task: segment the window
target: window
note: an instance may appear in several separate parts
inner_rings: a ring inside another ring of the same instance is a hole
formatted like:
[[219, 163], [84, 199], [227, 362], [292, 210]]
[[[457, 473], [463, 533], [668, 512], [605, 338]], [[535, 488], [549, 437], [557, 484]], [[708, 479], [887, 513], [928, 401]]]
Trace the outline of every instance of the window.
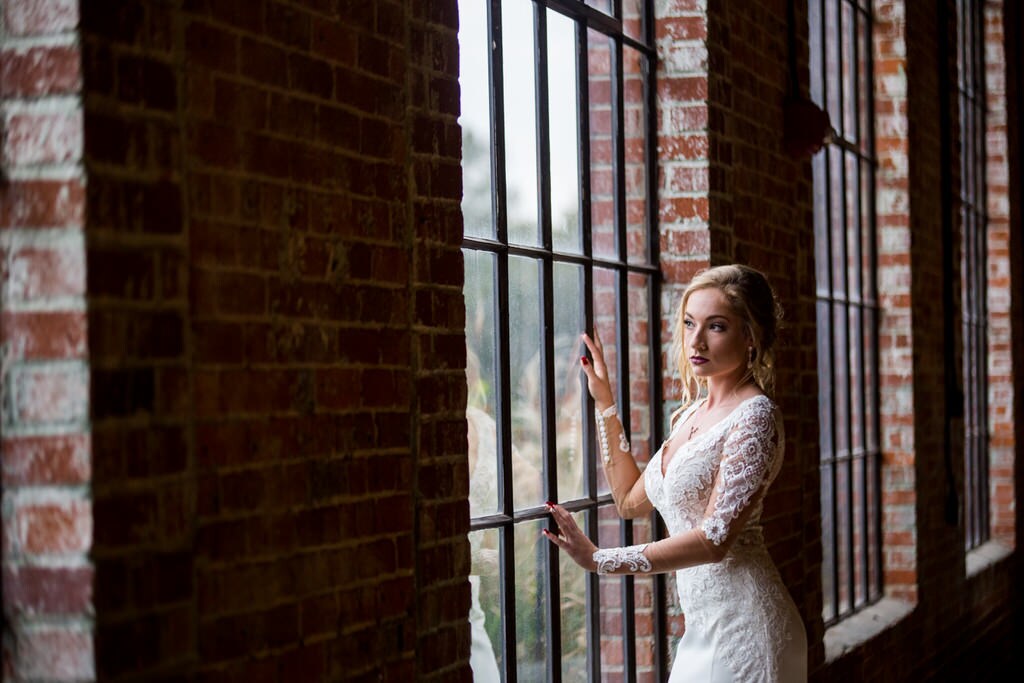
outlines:
[[960, 210], [961, 242], [960, 257], [962, 321], [965, 452], [965, 546], [972, 550], [990, 538], [989, 501], [988, 356], [987, 272], [986, 159], [986, 103], [984, 57], [984, 4], [978, 0], [957, 0], [957, 54], [960, 168]]
[[472, 662], [476, 680], [488, 680], [486, 671], [506, 681], [632, 679], [649, 671], [661, 679], [664, 648], [656, 577], [601, 577], [583, 572], [539, 534], [549, 521], [544, 502], [553, 499], [565, 505], [600, 546], [649, 541], [652, 525], [619, 521], [595, 454], [593, 412], [580, 371], [580, 332], [597, 328], [604, 341], [635, 458], [648, 460], [660, 428], [659, 295], [655, 222], [652, 3], [648, 0], [460, 0], [460, 75], [464, 197], [463, 202], [470, 476], [472, 623], [475, 639]]
[[845, 0], [809, 0], [811, 95], [829, 114], [836, 133], [834, 142], [813, 158], [814, 208], [817, 308], [823, 564], [823, 616], [826, 627], [882, 598], [881, 552], [878, 323], [874, 199], [875, 160], [873, 127], [872, 16], [869, 2]]

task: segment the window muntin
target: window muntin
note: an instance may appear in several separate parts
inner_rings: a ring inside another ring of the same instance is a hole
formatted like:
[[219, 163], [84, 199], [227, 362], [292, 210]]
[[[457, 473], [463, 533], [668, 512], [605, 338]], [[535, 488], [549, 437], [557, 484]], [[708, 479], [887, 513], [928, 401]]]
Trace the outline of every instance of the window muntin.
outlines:
[[957, 54], [960, 167], [960, 186], [959, 191], [961, 238], [960, 257], [963, 355], [964, 419], [964, 436], [965, 546], [969, 551], [990, 539], [989, 482], [988, 370], [987, 254], [986, 175], [986, 103], [984, 49], [984, 3], [977, 0], [957, 0]]
[[815, 244], [823, 550], [823, 617], [827, 626], [882, 598], [879, 409], [878, 307], [874, 211], [874, 176], [876, 163], [873, 142], [872, 14], [869, 3], [846, 0], [809, 0], [811, 96], [829, 113], [837, 138], [813, 159]]
[[663, 678], [666, 646], [660, 615], [664, 583], [661, 577], [601, 577], [583, 572], [539, 535], [548, 522], [544, 500], [557, 500], [574, 512], [581, 527], [604, 546], [649, 540], [650, 523], [620, 521], [594, 454], [592, 409], [580, 376], [578, 333], [595, 327], [601, 332], [635, 456], [645, 461], [660, 430], [660, 410], [650, 408], [660, 399], [658, 266], [655, 237], [652, 3], [647, 0], [545, 0], [461, 0], [459, 33], [462, 100], [466, 299], [470, 438], [471, 568], [487, 633], [504, 680], [599, 680], [610, 677], [632, 680], [648, 671]]

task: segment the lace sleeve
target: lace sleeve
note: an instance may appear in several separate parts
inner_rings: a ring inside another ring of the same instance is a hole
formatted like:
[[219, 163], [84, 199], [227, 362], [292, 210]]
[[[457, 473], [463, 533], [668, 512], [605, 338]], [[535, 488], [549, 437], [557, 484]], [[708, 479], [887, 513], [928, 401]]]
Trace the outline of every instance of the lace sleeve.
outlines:
[[617, 573], [621, 567], [626, 566], [629, 573], [648, 573], [652, 571], [652, 564], [644, 554], [647, 544], [641, 544], [624, 547], [618, 547], [607, 549], [599, 549], [593, 553], [593, 559], [596, 565], [597, 574], [608, 574]]
[[713, 494], [701, 528], [708, 540], [717, 546], [721, 546], [728, 538], [731, 530], [730, 526], [755, 499], [756, 495], [769, 483], [777, 468], [781, 442], [781, 437], [777, 429], [774, 404], [768, 398], [760, 398], [751, 402], [750, 407], [741, 415], [724, 443], [723, 454]]

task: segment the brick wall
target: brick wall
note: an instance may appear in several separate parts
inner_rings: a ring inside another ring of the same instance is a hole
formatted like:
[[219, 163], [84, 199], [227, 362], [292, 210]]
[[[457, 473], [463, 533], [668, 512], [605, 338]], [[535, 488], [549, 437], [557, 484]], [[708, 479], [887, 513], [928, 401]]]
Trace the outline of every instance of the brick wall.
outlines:
[[85, 96], [86, 241], [90, 360], [94, 371], [91, 390], [94, 443], [92, 491], [95, 525], [97, 676], [111, 680], [185, 670], [197, 655], [193, 611], [195, 591], [192, 557], [194, 533], [194, 462], [190, 429], [192, 395], [189, 375], [186, 206], [178, 131], [179, 92], [171, 5], [122, 3], [114, 7], [83, 2], [80, 28]]
[[88, 556], [93, 540], [93, 517], [89, 491], [92, 441], [88, 422], [90, 369], [87, 337], [84, 226], [85, 195], [82, 168], [82, 121], [80, 51], [76, 42], [77, 2], [48, 1], [0, 3], [0, 125], [2, 129], [0, 200], [0, 420], [2, 467], [3, 670], [5, 679], [69, 681], [93, 676], [93, 566]]
[[1004, 27], [1005, 19], [1002, 2], [986, 2], [984, 29], [986, 68], [985, 84], [987, 100], [987, 172], [986, 185], [988, 230], [987, 234], [989, 279], [988, 305], [989, 323], [989, 381], [991, 480], [991, 513], [993, 536], [1012, 543], [1015, 527], [1014, 513], [1013, 466], [1016, 445], [1013, 404], [1014, 397], [1011, 316], [1010, 209], [1007, 126], [1006, 55], [1004, 44], [1007, 35], [1014, 35]]
[[882, 573], [886, 594], [913, 602], [917, 596], [916, 523], [916, 480], [914, 466], [915, 443], [912, 369], [914, 333], [912, 326], [911, 270], [909, 205], [909, 142], [907, 134], [906, 20], [904, 2], [884, 2], [875, 7], [874, 57], [875, 89], [876, 209], [879, 303], [883, 314], [879, 325], [880, 385], [883, 466], [882, 475], [883, 543], [889, 553]]
[[807, 9], [798, 2], [792, 20], [794, 42], [791, 46], [785, 3], [753, 3], [708, 3], [708, 58], [711, 64], [708, 92], [710, 148], [710, 251], [712, 264], [740, 262], [762, 270], [771, 281], [784, 313], [776, 349], [776, 397], [785, 418], [786, 450], [783, 468], [766, 498], [763, 520], [770, 550], [789, 589], [802, 609], [813, 644], [820, 629], [820, 519], [816, 492], [818, 477], [817, 376], [815, 322], [814, 240], [810, 165], [806, 158], [793, 158], [783, 145], [788, 100], [808, 93]]
[[[466, 579], [469, 572], [469, 477], [467, 456], [465, 307], [463, 299], [462, 233], [461, 131], [456, 121], [460, 108], [458, 83], [457, 2], [453, 0], [415, 4], [408, 19], [407, 52], [405, 132], [409, 156], [405, 213], [395, 217], [406, 222], [405, 243], [411, 252], [412, 360], [412, 462], [415, 487], [401, 494], [414, 496], [415, 520], [395, 515], [392, 522], [412, 532], [407, 548], [415, 556], [399, 555], [415, 573], [416, 624], [415, 643], [407, 640], [407, 647], [415, 647], [417, 680], [434, 681], [472, 680], [468, 665], [470, 596]], [[407, 609], [397, 605], [396, 617], [401, 618]]]
[[[459, 150], [455, 0], [418, 3], [178, 0], [81, 3], [65, 0], [4, 0], [2, 7], [3, 186], [0, 191], [3, 497], [4, 666], [12, 680], [132, 680], [185, 677], [207, 680], [468, 680], [468, 527]], [[807, 622], [815, 680], [902, 680], [1004, 661], [1019, 573], [1014, 555], [967, 577], [960, 529], [946, 523], [941, 401], [948, 361], [942, 354], [940, 207], [939, 27], [931, 4], [877, 3], [880, 282], [885, 293], [882, 342], [888, 594], [916, 601], [916, 611], [834, 661], [824, 662], [821, 620], [812, 226], [809, 164], [782, 153], [783, 101], [790, 91], [785, 5], [771, 1], [746, 5], [678, 0], [657, 4], [659, 192], [664, 337], [684, 284], [706, 264], [740, 260], [767, 270], [786, 308], [777, 395], [786, 412], [787, 462], [765, 508], [771, 549]], [[1009, 297], [993, 303], [995, 372], [1018, 409], [993, 426], [999, 448], [1012, 453], [1022, 394], [1016, 376], [998, 374], [1000, 353], [1020, 362], [1020, 250], [1013, 247], [1019, 221], [1019, 131], [1006, 124], [1007, 201], [992, 208], [995, 275], [1008, 271]], [[1016, 65], [1021, 13], [1007, 5], [1006, 58]], [[806, 29], [796, 31], [797, 75], [806, 88]], [[1007, 123], [1020, 111], [1016, 71], [1006, 85]], [[989, 34], [998, 43], [998, 3], [991, 2]], [[681, 633], [682, 616], [674, 613], [669, 630]]]
[[90, 343], [94, 374], [97, 666], [103, 679], [124, 680], [193, 673], [210, 680], [448, 680], [467, 675], [468, 623], [465, 398], [459, 163], [454, 2], [417, 5], [386, 1], [343, 8], [316, 3], [138, 2], [83, 9]]

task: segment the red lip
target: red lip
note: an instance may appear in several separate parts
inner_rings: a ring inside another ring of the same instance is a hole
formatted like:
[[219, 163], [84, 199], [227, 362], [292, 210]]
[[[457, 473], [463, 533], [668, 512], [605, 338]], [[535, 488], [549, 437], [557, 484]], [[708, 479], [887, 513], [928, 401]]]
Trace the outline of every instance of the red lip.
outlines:
[[695, 365], [699, 365], [707, 362], [708, 359], [698, 356], [690, 357], [690, 362]]

